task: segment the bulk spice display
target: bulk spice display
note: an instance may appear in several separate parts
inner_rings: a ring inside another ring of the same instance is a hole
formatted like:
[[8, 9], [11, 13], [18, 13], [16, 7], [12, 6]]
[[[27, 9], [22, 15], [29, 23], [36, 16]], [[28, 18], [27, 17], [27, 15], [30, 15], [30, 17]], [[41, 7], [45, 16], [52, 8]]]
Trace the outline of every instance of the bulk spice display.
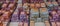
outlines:
[[21, 24], [23, 25], [19, 24], [21, 25], [19, 26], [25, 26], [26, 23], [26, 26], [29, 26], [28, 25], [28, 20], [27, 15], [23, 12], [21, 12], [20, 15], [20, 23], [23, 23]]
[[[30, 16], [31, 18], [30, 19], [31, 21], [30, 21], [31, 23], [30, 23], [30, 26], [35, 26], [38, 25], [38, 23], [40, 24], [39, 22], [41, 22], [42, 20], [41, 20], [42, 17], [40, 17], [40, 8], [43, 8], [46, 7], [44, 2], [43, 2], [43, 0], [41, 0], [42, 2], [38, 2], [38, 0], [36, 1], [34, 0], [34, 1], [32, 0], [31, 4], [30, 4], [30, 8], [31, 8], [31, 14], [30, 14], [31, 16]], [[42, 24], [45, 25], [44, 22]], [[32, 3], [32, 2], [34, 2]], [[33, 23], [32, 23], [33, 22]], [[32, 25], [33, 24], [33, 25]]]
[[[0, 2], [0, 26], [6, 25], [5, 26], [9, 24], [9, 26], [12, 26], [12, 25], [10, 25], [11, 22], [20, 22], [18, 23], [18, 26], [29, 26], [30, 23], [30, 26], [36, 26], [39, 23], [40, 26], [40, 23], [39, 22], [42, 22], [42, 24], [45, 26], [46, 25], [46, 26], [60, 26], [60, 0], [0, 0], [1, 2]], [[16, 5], [16, 2], [18, 5]], [[18, 7], [16, 8], [16, 6]], [[7, 22], [7, 24], [5, 24]], [[17, 2], [18, 2], [18, 3]], [[11, 16], [11, 17], [10, 16]], [[30, 22], [29, 22], [30, 21]], [[13, 23], [12, 24], [13, 24]]]
[[[1, 21], [0, 25], [2, 26], [4, 25], [2, 25], [4, 21], [7, 21], [4, 19], [8, 18], [8, 12], [5, 12], [3, 11], [5, 7], [6, 9], [7, 5], [6, 3], [1, 6], [2, 7], [0, 11], [1, 11], [1, 17], [0, 15], [1, 19], [0, 21]], [[3, 14], [5, 15], [7, 16], [3, 16]], [[6, 15], [6, 13], [7, 13], [7, 14]]]
[[27, 12], [28, 8], [27, 10], [28, 6], [27, 0], [24, 1], [25, 0], [21, 0], [23, 1], [22, 3], [22, 5], [23, 3], [22, 8], [18, 9], [20, 10], [19, 13], [20, 11], [19, 16], [19, 26], [28, 26], [28, 15], [27, 14], [28, 10]]
[[54, 11], [54, 9], [51, 11], [49, 17], [50, 15], [50, 21], [52, 25], [53, 26], [54, 26], [55, 23], [55, 26], [60, 26], [60, 25], [56, 24], [60, 22], [59, 20], [60, 18], [59, 13], [58, 13], [60, 10], [56, 10], [59, 8], [55, 9]]
[[[15, 4], [13, 4], [13, 6], [11, 6], [12, 4], [10, 6], [9, 3], [5, 2], [5, 1], [3, 3], [1, 7], [1, 10], [0, 11], [1, 11], [1, 16], [0, 16], [2, 19], [1, 18], [2, 21], [1, 24], [4, 24], [0, 26], [6, 26], [7, 24], [5, 24], [7, 22], [8, 24], [9, 20], [10, 20], [10, 15], [12, 14], [13, 11], [11, 12], [11, 10], [14, 10], [14, 8], [15, 6], [14, 6]], [[8, 7], [10, 7], [8, 8]], [[11, 8], [12, 7], [12, 8]]]

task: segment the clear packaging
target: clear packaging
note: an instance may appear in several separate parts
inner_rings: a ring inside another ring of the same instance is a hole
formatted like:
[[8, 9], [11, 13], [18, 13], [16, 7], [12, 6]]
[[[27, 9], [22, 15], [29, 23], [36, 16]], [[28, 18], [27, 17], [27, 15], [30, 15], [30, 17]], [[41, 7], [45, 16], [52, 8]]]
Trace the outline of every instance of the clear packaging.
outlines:
[[55, 6], [58, 6], [58, 2], [53, 2], [51, 3]]
[[4, 21], [9, 21], [9, 12], [5, 12], [2, 16], [4, 19]]
[[25, 12], [21, 12], [20, 15], [20, 20], [21, 22], [25, 22], [26, 21], [27, 23], [27, 14], [26, 16]]
[[46, 2], [46, 5], [49, 7], [53, 7], [53, 6], [52, 2]]
[[18, 17], [18, 13], [16, 12], [14, 12], [11, 19], [11, 22], [18, 22], [19, 21]]
[[0, 11], [2, 8], [2, 3], [0, 3]]
[[45, 3], [41, 3], [41, 7], [46, 7]]
[[14, 6], [14, 4], [12, 2], [11, 5], [10, 3], [8, 7], [13, 8]]
[[35, 6], [35, 4], [31, 3], [30, 6], [32, 8], [36, 7]]
[[60, 26], [60, 22], [56, 22], [57, 26]]
[[4, 3], [2, 6], [2, 8], [6, 8], [8, 4]]
[[28, 3], [24, 3], [23, 6], [23, 8], [28, 8]]
[[41, 5], [38, 3], [37, 4], [36, 2], [35, 7], [40, 8]]
[[30, 21], [30, 26], [35, 26], [35, 22], [34, 21]]
[[45, 25], [47, 26], [51, 26], [50, 25], [49, 21], [45, 21]]
[[28, 23], [24, 23], [24, 26], [28, 26]]
[[55, 22], [51, 22], [52, 26], [56, 26], [56, 23]]
[[40, 16], [43, 17], [48, 17], [49, 16], [48, 13], [49, 15], [47, 8], [40, 8]]
[[39, 13], [37, 8], [32, 9], [34, 8], [32, 8], [30, 14], [31, 12], [31, 17], [35, 17], [33, 16], [39, 17]]

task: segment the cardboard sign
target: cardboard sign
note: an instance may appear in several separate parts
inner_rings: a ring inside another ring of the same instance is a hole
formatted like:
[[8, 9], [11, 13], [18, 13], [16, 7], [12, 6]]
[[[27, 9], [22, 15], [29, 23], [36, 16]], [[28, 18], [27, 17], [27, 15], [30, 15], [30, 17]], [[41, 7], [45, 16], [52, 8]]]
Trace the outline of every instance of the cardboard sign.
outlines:
[[53, 6], [52, 2], [47, 2], [46, 5], [50, 7]]

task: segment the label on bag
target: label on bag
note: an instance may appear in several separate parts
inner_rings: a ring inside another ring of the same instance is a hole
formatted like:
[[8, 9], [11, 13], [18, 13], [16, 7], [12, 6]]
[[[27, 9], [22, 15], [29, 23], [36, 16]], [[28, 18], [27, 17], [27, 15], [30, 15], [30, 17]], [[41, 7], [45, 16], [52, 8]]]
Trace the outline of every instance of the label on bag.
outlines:
[[34, 21], [30, 21], [30, 26], [35, 26], [35, 22]]
[[26, 2], [23, 6], [23, 8], [27, 8], [28, 6], [28, 4]]
[[28, 23], [24, 23], [24, 26], [28, 26]]
[[19, 21], [17, 12], [13, 12], [15, 13], [12, 15], [11, 21], [14, 22], [18, 22]]
[[20, 21], [24, 21], [25, 18], [26, 21], [26, 15], [24, 14], [20, 14]]
[[15, 4], [11, 4], [7, 7], [13, 7], [14, 5]]
[[41, 7], [46, 7], [45, 3], [41, 3]]
[[2, 7], [7, 7], [7, 4], [3, 4]]
[[48, 12], [47, 8], [41, 8], [40, 11], [40, 16], [43, 17], [48, 17]]
[[35, 6], [36, 7], [40, 7], [41, 5], [37, 3]]
[[56, 6], [58, 6], [58, 3], [56, 2], [51, 2]]
[[38, 9], [31, 9], [31, 13], [34, 14], [38, 14], [38, 12], [39, 14]]
[[3, 15], [4, 21], [8, 21], [9, 18], [7, 14], [5, 14]]
[[45, 21], [46, 26], [50, 26], [49, 21]]
[[[50, 2], [45, 3], [48, 5], [46, 6], [48, 6], [50, 7], [54, 5]], [[48, 3], [49, 4], [47, 4], [47, 3]]]
[[24, 13], [26, 12], [21, 12], [20, 17], [20, 22], [28, 22], [27, 17], [28, 16]]

